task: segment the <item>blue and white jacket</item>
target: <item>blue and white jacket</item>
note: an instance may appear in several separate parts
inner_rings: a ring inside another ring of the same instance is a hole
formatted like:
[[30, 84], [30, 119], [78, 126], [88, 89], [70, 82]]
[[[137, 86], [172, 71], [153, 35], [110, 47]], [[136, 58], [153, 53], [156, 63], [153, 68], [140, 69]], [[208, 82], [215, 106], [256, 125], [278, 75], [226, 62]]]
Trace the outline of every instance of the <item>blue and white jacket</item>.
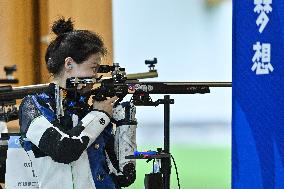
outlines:
[[[28, 146], [33, 152], [35, 157], [32, 161], [34, 170], [37, 176], [40, 189], [111, 189], [120, 188], [119, 184], [120, 178], [110, 174], [106, 159], [106, 151], [109, 151], [108, 156], [115, 161], [115, 153], [112, 152], [112, 146], [107, 144], [113, 142], [112, 127], [109, 116], [104, 112], [96, 110], [91, 111], [82, 109], [80, 112], [66, 112], [60, 122], [56, 119], [55, 110], [55, 103], [54, 96], [46, 93], [28, 96], [23, 99], [19, 109], [19, 117], [21, 134], [31, 142]], [[134, 183], [132, 172], [131, 175], [123, 178], [129, 184]], [[131, 171], [134, 168], [130, 166]], [[113, 162], [114, 166], [117, 163]]]

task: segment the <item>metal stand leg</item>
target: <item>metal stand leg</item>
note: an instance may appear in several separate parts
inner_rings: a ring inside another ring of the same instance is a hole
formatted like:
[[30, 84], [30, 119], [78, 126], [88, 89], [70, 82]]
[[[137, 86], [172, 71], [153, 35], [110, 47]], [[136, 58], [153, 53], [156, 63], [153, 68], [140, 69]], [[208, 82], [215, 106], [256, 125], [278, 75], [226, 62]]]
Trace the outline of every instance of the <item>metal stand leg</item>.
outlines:
[[[165, 95], [164, 98], [164, 152], [168, 154], [170, 154], [170, 108], [171, 100], [169, 95]], [[166, 158], [163, 158], [162, 161], [162, 167], [164, 183], [164, 189], [170, 189], [170, 183], [171, 165], [171, 161], [170, 157]]]

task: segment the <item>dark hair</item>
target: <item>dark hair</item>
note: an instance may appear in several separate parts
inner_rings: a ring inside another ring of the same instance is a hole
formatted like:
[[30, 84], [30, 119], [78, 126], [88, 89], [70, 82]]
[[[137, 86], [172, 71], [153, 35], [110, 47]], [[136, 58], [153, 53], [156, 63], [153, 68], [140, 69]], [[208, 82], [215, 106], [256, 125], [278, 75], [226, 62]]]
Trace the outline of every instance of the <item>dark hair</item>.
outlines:
[[65, 63], [65, 57], [71, 57], [75, 62], [79, 64], [88, 59], [92, 55], [97, 53], [101, 53], [102, 55], [106, 55], [107, 51], [104, 45], [102, 38], [97, 34], [93, 32], [86, 30], [74, 30], [73, 25], [71, 18], [65, 21], [63, 17], [53, 23], [52, 30], [57, 36], [49, 45], [46, 52], [45, 56], [45, 60], [47, 65], [47, 69], [51, 74], [56, 75], [60, 73]]

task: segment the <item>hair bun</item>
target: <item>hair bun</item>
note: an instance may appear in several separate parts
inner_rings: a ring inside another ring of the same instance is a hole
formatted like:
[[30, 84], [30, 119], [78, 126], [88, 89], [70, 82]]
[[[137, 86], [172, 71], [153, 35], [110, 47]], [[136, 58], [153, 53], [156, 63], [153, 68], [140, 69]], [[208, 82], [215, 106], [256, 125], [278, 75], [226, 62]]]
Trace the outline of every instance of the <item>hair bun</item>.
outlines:
[[58, 35], [69, 32], [73, 31], [74, 27], [73, 29], [73, 23], [70, 17], [66, 22], [64, 18], [61, 18], [59, 19], [53, 23], [52, 30], [56, 35]]

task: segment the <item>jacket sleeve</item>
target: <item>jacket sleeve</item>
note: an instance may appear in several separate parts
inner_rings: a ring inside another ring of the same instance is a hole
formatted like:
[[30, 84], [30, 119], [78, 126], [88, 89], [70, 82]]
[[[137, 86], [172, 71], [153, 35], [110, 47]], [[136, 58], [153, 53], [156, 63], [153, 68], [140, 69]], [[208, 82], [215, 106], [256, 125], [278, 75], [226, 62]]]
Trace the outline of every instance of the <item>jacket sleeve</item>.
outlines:
[[77, 126], [68, 131], [64, 131], [59, 128], [61, 127], [56, 127], [43, 115], [41, 113], [36, 106], [32, 98], [28, 95], [22, 102], [19, 109], [19, 115], [20, 127], [21, 133], [25, 135], [27, 139], [31, 141], [35, 145], [44, 153], [51, 157], [54, 161], [67, 164], [78, 159], [86, 148], [93, 143], [100, 134], [109, 123], [110, 119], [106, 113], [99, 111], [91, 111], [79, 122]]

